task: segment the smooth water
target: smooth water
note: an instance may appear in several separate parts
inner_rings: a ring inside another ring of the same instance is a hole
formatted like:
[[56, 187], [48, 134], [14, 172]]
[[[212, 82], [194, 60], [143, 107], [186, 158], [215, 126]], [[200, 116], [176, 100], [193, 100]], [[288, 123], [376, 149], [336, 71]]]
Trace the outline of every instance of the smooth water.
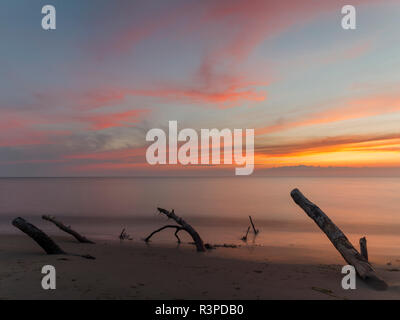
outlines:
[[[400, 178], [310, 178], [288, 177], [281, 178], [259, 177], [236, 177], [220, 178], [6, 178], [0, 179], [0, 233], [12, 233], [19, 232], [10, 223], [13, 217], [20, 216], [25, 217], [43, 229], [53, 233], [59, 232], [54, 225], [40, 219], [41, 214], [51, 214], [93, 237], [116, 238], [124, 226], [135, 239], [141, 239], [155, 228], [163, 225], [167, 221], [164, 217], [157, 214], [157, 207], [172, 209], [194, 225], [206, 241], [216, 243], [239, 243], [249, 224], [248, 215], [252, 216], [257, 226], [261, 231], [255, 242], [262, 245], [291, 246], [331, 246], [326, 238], [315, 225], [293, 201], [290, 196], [290, 191], [296, 187], [328, 214], [331, 219], [347, 234], [354, 245], [358, 245], [358, 236], [367, 235], [369, 246], [387, 250], [394, 254], [400, 254], [400, 199], [398, 192], [400, 185]], [[175, 241], [170, 230], [157, 236], [160, 241]]]

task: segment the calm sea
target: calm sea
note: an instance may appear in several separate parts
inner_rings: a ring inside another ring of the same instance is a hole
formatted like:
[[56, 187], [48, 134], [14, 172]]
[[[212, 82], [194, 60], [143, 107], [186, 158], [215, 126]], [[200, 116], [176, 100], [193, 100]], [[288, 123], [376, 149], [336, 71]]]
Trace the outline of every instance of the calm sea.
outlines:
[[[207, 243], [241, 243], [240, 239], [244, 234], [249, 224], [248, 216], [251, 215], [261, 232], [254, 241], [254, 244], [280, 246], [313, 246], [323, 248], [331, 245], [315, 224], [291, 199], [290, 191], [296, 187], [328, 214], [331, 219], [346, 233], [354, 245], [358, 245], [358, 238], [366, 234], [370, 248], [395, 255], [400, 254], [400, 178], [309, 178], [287, 177], [282, 178], [252, 177], [232, 177], [228, 178], [8, 178], [0, 179], [0, 233], [19, 233], [10, 223], [13, 217], [20, 216], [24, 217], [51, 234], [59, 234], [58, 229], [50, 223], [39, 219], [42, 214], [54, 215], [79, 231], [95, 238], [116, 239], [122, 228], [126, 228], [128, 232], [135, 240], [139, 240], [157, 227], [161, 226], [168, 221], [157, 213], [156, 207], [173, 209], [197, 229]], [[174, 243], [175, 239], [169, 230], [153, 239], [154, 241]], [[248, 241], [253, 243], [252, 235]]]

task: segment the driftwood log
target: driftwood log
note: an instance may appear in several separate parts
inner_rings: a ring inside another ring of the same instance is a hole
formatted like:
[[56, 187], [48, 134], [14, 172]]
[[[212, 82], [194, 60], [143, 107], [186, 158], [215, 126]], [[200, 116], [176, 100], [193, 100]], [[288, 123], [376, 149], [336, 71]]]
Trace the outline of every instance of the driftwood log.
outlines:
[[198, 252], [205, 252], [205, 247], [203, 241], [200, 236], [194, 228], [183, 219], [175, 214], [174, 210], [170, 211], [162, 208], [157, 208], [159, 212], [165, 215], [169, 218], [174, 220], [179, 225], [167, 225], [152, 232], [145, 240], [147, 243], [153, 235], [165, 229], [172, 228], [176, 229], [175, 234], [176, 238], [178, 239], [178, 243], [180, 243], [180, 240], [178, 236], [178, 232], [182, 230], [186, 231], [192, 238]]
[[367, 242], [366, 237], [362, 237], [362, 239], [361, 237], [359, 241], [360, 247], [360, 252], [363, 257], [368, 261], [368, 257]]
[[70, 227], [65, 225], [61, 222], [57, 220], [56, 219], [55, 217], [48, 215], [43, 215], [42, 218], [43, 219], [51, 222], [55, 224], [58, 228], [67, 233], [72, 235], [74, 237], [81, 243], [87, 243], [94, 244], [94, 242], [81, 235]]
[[332, 243], [342, 256], [347, 263], [353, 266], [360, 277], [362, 279], [374, 287], [379, 290], [385, 290], [389, 287], [386, 282], [379, 278], [372, 266], [353, 246], [345, 235], [331, 220], [319, 207], [307, 199], [298, 189], [294, 189], [291, 193], [291, 196], [296, 204], [302, 208], [310, 218], [314, 220], [315, 222], [327, 236]]
[[12, 224], [30, 237], [48, 254], [66, 254], [66, 252], [61, 249], [49, 236], [35, 226], [31, 224], [19, 216], [18, 218], [13, 219]]
[[84, 255], [68, 253], [61, 249], [48, 235], [38, 228], [24, 219], [20, 217], [13, 219], [12, 224], [33, 239], [47, 254], [52, 255], [70, 255], [82, 257], [88, 259], [95, 259], [95, 257], [88, 255]]

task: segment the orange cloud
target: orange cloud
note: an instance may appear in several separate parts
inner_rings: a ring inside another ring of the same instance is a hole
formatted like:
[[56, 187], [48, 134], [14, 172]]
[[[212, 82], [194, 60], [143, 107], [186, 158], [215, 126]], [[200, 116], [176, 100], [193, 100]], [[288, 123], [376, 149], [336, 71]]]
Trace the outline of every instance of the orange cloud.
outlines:
[[312, 139], [290, 144], [280, 145], [258, 146], [255, 155], [255, 162], [257, 166], [261, 167], [302, 165], [325, 166], [380, 166], [393, 167], [399, 165], [400, 133], [394, 133], [383, 135], [345, 136]]
[[294, 156], [307, 153], [313, 153], [341, 151], [346, 150], [346, 151], [357, 150], [367, 150], [372, 147], [373, 148], [396, 144], [400, 144], [400, 133], [395, 133], [384, 135], [344, 136], [313, 139], [291, 144], [264, 146], [260, 146], [255, 149], [257, 153], [266, 155], [271, 157], [290, 156]]
[[327, 110], [310, 114], [304, 115], [301, 120], [285, 121], [261, 128], [256, 130], [256, 134], [259, 135], [271, 133], [307, 126], [324, 124], [342, 121], [346, 120], [363, 118], [378, 115], [400, 111], [400, 97], [395, 95], [396, 96], [374, 96], [365, 98], [357, 99], [350, 101], [343, 106], [334, 108]]

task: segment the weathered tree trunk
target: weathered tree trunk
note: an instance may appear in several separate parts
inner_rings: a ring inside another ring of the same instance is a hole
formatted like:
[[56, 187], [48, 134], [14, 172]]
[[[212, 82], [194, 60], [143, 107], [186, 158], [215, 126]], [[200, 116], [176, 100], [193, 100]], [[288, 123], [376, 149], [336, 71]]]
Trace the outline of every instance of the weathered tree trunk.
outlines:
[[385, 290], [389, 287], [383, 280], [378, 277], [375, 271], [367, 260], [362, 256], [358, 252], [349, 241], [345, 235], [330, 219], [320, 208], [306, 198], [298, 189], [294, 189], [291, 193], [291, 196], [295, 202], [297, 204], [305, 211], [307, 215], [315, 221], [315, 222], [327, 236], [332, 243], [342, 256], [346, 262], [353, 266], [360, 278], [371, 284], [377, 289], [381, 290]]
[[18, 218], [13, 219], [12, 224], [30, 237], [36, 242], [37, 242], [39, 246], [43, 248], [47, 254], [66, 254], [53, 240], [42, 231], [19, 216]]
[[367, 242], [366, 237], [361, 237], [363, 238], [360, 238], [359, 242], [360, 246], [360, 250], [361, 256], [363, 256], [368, 262], [368, 257]]
[[160, 208], [156, 208], [160, 211], [159, 212], [164, 214], [169, 218], [173, 219], [175, 221], [187, 232], [191, 235], [198, 251], [200, 252], [204, 252], [206, 250], [205, 249], [203, 241], [195, 229], [184, 220], [180, 217], [175, 214], [174, 210], [170, 211]]
[[42, 219], [49, 221], [53, 223], [60, 229], [65, 232], [70, 234], [78, 240], [79, 242], [84, 243], [89, 243], [93, 244], [95, 243], [91, 241], [85, 237], [81, 235], [75, 231], [70, 227], [65, 225], [61, 222], [56, 220], [56, 218], [49, 215], [44, 215], [43, 214]]

